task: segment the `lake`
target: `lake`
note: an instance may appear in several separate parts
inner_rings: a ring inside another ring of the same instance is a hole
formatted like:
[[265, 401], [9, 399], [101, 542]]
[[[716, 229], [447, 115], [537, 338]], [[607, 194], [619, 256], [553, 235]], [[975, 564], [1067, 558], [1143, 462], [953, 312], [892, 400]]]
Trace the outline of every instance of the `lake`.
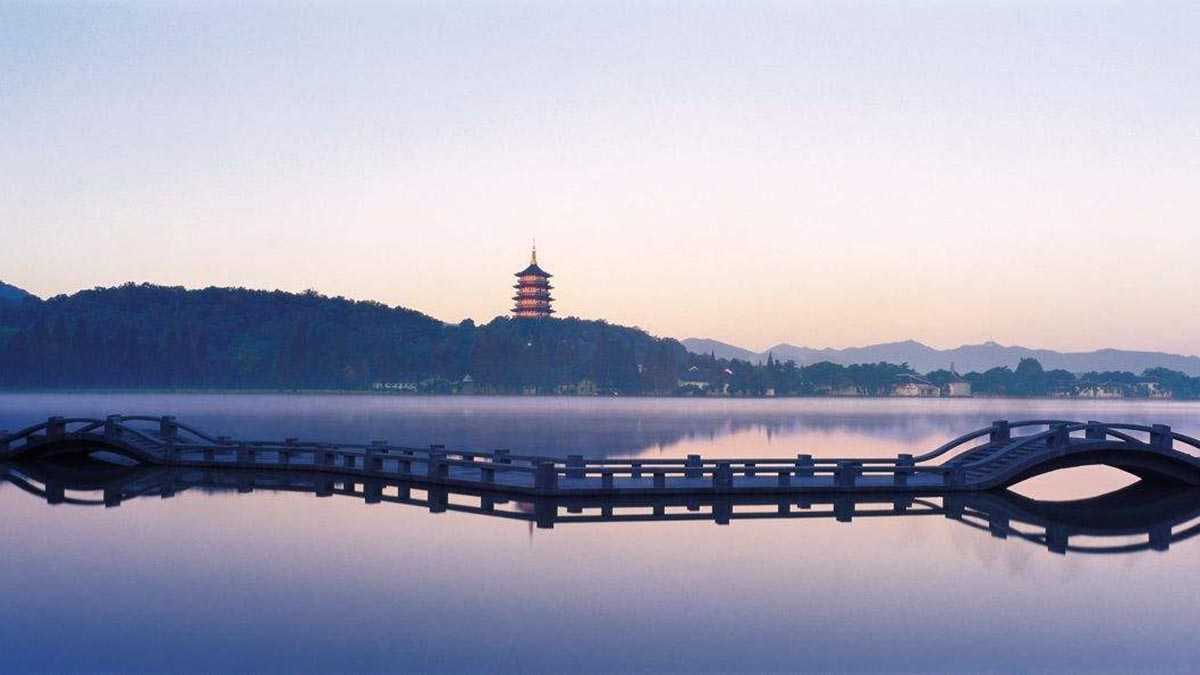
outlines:
[[[1102, 554], [1073, 549], [1064, 556], [1021, 536], [998, 537], [937, 513], [852, 519], [752, 517], [717, 526], [711, 519], [621, 522], [570, 522], [545, 530], [515, 519], [267, 489], [243, 492], [215, 485], [126, 500], [117, 508], [48, 503], [14, 483], [0, 484], [0, 570], [7, 583], [0, 609], [0, 651], [7, 671], [59, 672], [304, 671], [548, 672], [1011, 671], [1103, 669], [1113, 671], [1190, 670], [1200, 654], [1194, 634], [1200, 610], [1189, 587], [1200, 561], [1200, 542], [1183, 536], [1166, 550], [1148, 550], [1142, 537], [1080, 537], [1081, 549], [1123, 545], [1131, 552]], [[449, 448], [600, 457], [671, 456], [881, 456], [924, 451], [997, 419], [1055, 418], [1169, 424], [1183, 433], [1200, 436], [1200, 403], [1126, 401], [819, 399], [740, 400], [119, 394], [2, 394], [0, 428], [15, 429], [55, 415], [170, 414], [210, 432], [241, 438], [444, 444]], [[1133, 478], [1109, 468], [1087, 468], [1043, 476], [1016, 487], [1019, 494], [1039, 500], [1081, 499], [1127, 486]]]

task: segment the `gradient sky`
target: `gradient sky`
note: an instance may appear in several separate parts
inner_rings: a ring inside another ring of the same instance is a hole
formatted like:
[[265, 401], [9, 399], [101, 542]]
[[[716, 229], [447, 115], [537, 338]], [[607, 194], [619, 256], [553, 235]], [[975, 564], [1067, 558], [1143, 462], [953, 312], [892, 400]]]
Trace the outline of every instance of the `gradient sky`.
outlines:
[[940, 346], [987, 340], [1064, 349], [1110, 346], [1200, 352], [1200, 7], [1194, 3], [411, 3], [399, 5], [327, 3], [0, 3], [0, 278], [45, 296], [131, 280], [190, 286], [232, 285], [322, 292], [409, 306], [446, 320], [485, 320], [509, 310], [511, 274], [524, 266], [534, 236], [545, 268], [554, 273], [560, 313], [638, 325], [660, 335], [714, 337], [758, 349], [779, 342], [838, 347], [909, 338]]

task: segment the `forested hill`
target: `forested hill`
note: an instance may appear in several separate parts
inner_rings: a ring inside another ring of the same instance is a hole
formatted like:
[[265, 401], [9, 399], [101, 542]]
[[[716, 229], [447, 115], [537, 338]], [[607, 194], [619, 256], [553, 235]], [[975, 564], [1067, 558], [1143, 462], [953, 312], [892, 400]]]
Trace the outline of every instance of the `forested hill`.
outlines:
[[390, 386], [418, 385], [422, 391], [462, 390], [464, 378], [473, 390], [498, 392], [571, 390], [583, 382], [601, 392], [639, 393], [673, 390], [687, 351], [675, 340], [653, 338], [642, 330], [577, 319], [515, 320], [501, 317], [479, 327], [469, 321], [450, 325], [412, 310], [309, 293], [299, 294], [230, 288], [187, 289], [128, 283], [44, 300], [30, 297], [0, 303], [0, 387], [27, 387], [368, 389], [380, 383]]

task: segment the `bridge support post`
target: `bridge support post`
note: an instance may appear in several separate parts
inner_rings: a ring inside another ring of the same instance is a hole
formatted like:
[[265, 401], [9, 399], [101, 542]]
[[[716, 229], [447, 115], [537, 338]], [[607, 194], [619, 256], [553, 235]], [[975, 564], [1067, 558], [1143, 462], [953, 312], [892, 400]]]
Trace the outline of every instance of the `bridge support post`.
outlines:
[[1165, 551], [1169, 550], [1171, 535], [1171, 525], [1162, 525], [1154, 527], [1149, 530], [1149, 541], [1151, 549], [1157, 551]]
[[164, 462], [177, 462], [179, 458], [178, 448], [177, 450], [174, 439], [168, 439], [164, 442], [163, 451], [162, 450]]
[[369, 480], [364, 483], [364, 500], [366, 504], [376, 504], [382, 501], [383, 486], [381, 481], [374, 480]]
[[989, 531], [993, 537], [1001, 539], [1007, 539], [1010, 531], [1010, 524], [1009, 519], [1005, 516], [997, 514], [991, 514], [988, 519]]
[[833, 504], [834, 508], [835, 519], [839, 522], [847, 523], [851, 522], [856, 511], [855, 501], [850, 496], [842, 496], [835, 499]]
[[584, 459], [582, 455], [574, 454], [568, 456], [566, 464], [567, 465], [566, 478], [574, 480], [581, 480], [585, 478], [584, 463]]
[[247, 443], [240, 443], [237, 448], [236, 453], [236, 463], [241, 464], [254, 464], [255, 460], [253, 451], [250, 448]]
[[990, 443], [995, 444], [1002, 444], [1010, 442], [1012, 437], [1010, 424], [1008, 420], [998, 420], [993, 422], [989, 438]]
[[961, 495], [953, 494], [949, 494], [942, 497], [943, 507], [946, 517], [953, 519], [961, 519], [965, 511], [965, 504]]
[[556, 465], [552, 462], [544, 461], [537, 464], [534, 477], [535, 489], [541, 491], [553, 491], [558, 489], [558, 475]]
[[65, 502], [65, 487], [59, 483], [47, 483], [45, 486], [45, 491], [47, 503], [51, 505], [57, 505]]
[[712, 505], [712, 510], [714, 521], [717, 525], [729, 525], [733, 512], [733, 508], [732, 501], [727, 498], [717, 498]]
[[428, 508], [430, 513], [442, 513], [448, 510], [449, 499], [448, 498], [449, 494], [447, 488], [434, 486], [428, 490]]
[[535, 500], [534, 505], [534, 514], [536, 527], [539, 529], [553, 529], [557, 516], [557, 503], [551, 499], [540, 498]]
[[733, 485], [733, 479], [731, 463], [723, 461], [717, 463], [713, 473], [713, 489], [719, 491], [732, 489]]
[[1085, 432], [1085, 438], [1088, 440], [1096, 440], [1101, 441], [1107, 439], [1107, 427], [1101, 422], [1093, 420], [1088, 420]]
[[1173, 446], [1173, 440], [1171, 428], [1166, 425], [1159, 425], [1157, 424], [1152, 426], [1150, 434], [1150, 446], [1159, 450], [1170, 450]]
[[1046, 528], [1045, 535], [1045, 539], [1048, 550], [1051, 552], [1066, 555], [1069, 544], [1069, 533], [1064, 527], [1056, 525], [1052, 525]]
[[685, 465], [687, 468], [685, 472], [685, 477], [688, 479], [697, 479], [702, 477], [702, 468], [701, 456], [697, 454], [688, 454]]
[[778, 486], [781, 488], [791, 488], [791, 472], [784, 470], [786, 471], [778, 471]]

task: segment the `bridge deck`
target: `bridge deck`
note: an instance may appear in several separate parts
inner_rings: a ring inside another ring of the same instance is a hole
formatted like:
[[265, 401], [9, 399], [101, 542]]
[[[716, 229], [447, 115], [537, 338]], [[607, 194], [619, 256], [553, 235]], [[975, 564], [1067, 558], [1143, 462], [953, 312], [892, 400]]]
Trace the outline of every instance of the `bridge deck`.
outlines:
[[[451, 486], [542, 495], [771, 494], [871, 492], [951, 492], [990, 489], [1076, 453], [1119, 452], [1123, 460], [1144, 470], [1200, 484], [1200, 458], [1174, 449], [1177, 440], [1200, 451], [1200, 441], [1171, 432], [1168, 427], [1054, 421], [1000, 422], [952, 441], [930, 453], [889, 458], [817, 458], [803, 454], [790, 458], [707, 460], [695, 454], [681, 459], [588, 459], [576, 454], [564, 459], [513, 454], [503, 450], [491, 452], [449, 451], [440, 445], [422, 449], [394, 446], [380, 440], [365, 445], [283, 441], [238, 441], [225, 437], [214, 437], [170, 418], [111, 416], [103, 420], [55, 418], [12, 434], [0, 433], [0, 459], [105, 453], [141, 463], [195, 468], [262, 469], [339, 473], [389, 480], [396, 479]], [[1012, 435], [1013, 428], [1046, 427], [1025, 435]]]

